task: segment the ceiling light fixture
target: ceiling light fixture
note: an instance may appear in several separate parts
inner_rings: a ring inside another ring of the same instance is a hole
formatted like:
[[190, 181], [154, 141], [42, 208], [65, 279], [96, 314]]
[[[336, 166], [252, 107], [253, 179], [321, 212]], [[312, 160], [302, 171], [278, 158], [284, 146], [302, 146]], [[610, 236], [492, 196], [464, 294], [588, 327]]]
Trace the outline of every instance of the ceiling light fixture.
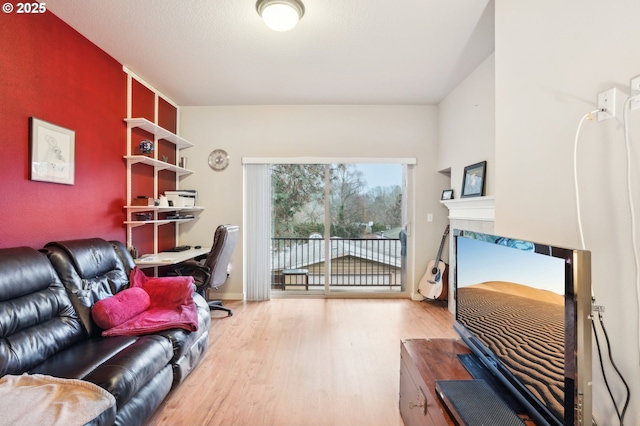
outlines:
[[258, 0], [256, 4], [256, 9], [258, 13], [262, 18], [267, 26], [273, 30], [278, 31], [288, 31], [295, 27], [304, 14], [305, 10], [304, 6], [300, 0]]

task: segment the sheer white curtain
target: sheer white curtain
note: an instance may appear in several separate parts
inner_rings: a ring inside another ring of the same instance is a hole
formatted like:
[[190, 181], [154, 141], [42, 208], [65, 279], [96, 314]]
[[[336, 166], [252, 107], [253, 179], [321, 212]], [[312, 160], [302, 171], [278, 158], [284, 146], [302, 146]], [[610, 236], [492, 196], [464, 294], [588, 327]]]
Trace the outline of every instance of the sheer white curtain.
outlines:
[[245, 249], [244, 262], [245, 268], [244, 275], [245, 279], [246, 297], [248, 301], [261, 301], [270, 299], [271, 279], [270, 269], [271, 235], [271, 177], [269, 164], [248, 164], [244, 163], [244, 192], [245, 196], [244, 205], [244, 221]]

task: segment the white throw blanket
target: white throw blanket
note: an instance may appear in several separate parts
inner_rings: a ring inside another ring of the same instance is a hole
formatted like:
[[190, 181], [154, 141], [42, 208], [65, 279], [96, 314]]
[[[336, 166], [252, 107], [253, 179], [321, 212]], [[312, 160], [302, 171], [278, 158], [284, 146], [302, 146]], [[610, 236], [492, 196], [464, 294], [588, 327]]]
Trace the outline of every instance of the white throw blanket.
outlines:
[[0, 378], [0, 426], [9, 425], [83, 425], [89, 422], [109, 408], [115, 405], [115, 398], [109, 392], [94, 384], [85, 381], [72, 379], [63, 379], [39, 374], [31, 375], [25, 374], [20, 376], [12, 375], [7, 375]]

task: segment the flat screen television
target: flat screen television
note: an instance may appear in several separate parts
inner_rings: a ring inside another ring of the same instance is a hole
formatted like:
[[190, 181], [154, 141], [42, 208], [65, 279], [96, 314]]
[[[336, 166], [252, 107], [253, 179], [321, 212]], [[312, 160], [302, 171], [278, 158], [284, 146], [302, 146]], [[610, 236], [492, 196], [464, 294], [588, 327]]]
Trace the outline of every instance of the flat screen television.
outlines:
[[590, 252], [553, 246], [470, 231], [454, 230], [454, 247], [455, 329], [476, 356], [520, 402], [538, 425], [591, 425], [591, 277]]

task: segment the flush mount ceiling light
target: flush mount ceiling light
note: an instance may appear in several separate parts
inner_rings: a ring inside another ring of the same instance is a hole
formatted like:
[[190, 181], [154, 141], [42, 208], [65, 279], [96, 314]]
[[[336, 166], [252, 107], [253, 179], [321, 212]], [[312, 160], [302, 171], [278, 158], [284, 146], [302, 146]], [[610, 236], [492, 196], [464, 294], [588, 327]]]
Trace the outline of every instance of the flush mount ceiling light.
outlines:
[[262, 18], [268, 27], [276, 31], [288, 31], [295, 27], [298, 21], [303, 17], [305, 9], [304, 6], [300, 0], [257, 0], [256, 7], [258, 13]]

